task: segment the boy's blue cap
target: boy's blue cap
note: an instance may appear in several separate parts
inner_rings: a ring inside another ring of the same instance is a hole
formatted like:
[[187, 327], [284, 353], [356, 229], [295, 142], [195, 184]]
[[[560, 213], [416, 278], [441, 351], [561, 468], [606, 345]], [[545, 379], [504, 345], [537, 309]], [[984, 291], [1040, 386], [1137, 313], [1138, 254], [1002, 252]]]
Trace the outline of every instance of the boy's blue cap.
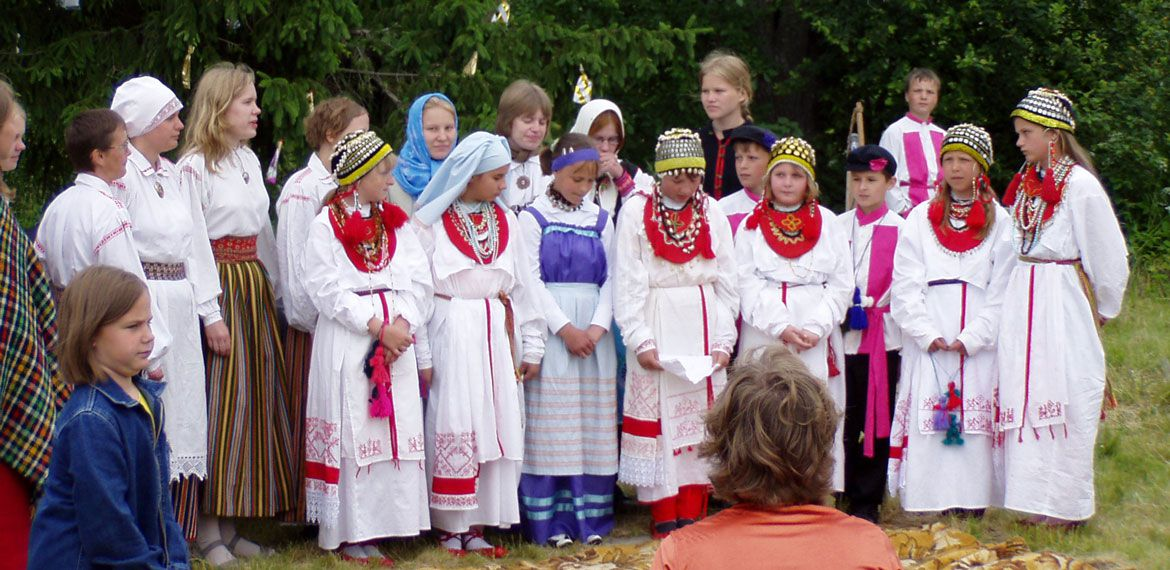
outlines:
[[737, 141], [743, 141], [752, 142], [761, 145], [766, 151], [770, 151], [777, 140], [777, 136], [770, 131], [761, 127], [754, 125], [747, 124], [733, 129], [727, 134], [727, 138], [733, 143]]
[[846, 159], [846, 172], [857, 172], [880, 171], [891, 177], [895, 176], [897, 165], [896, 161], [890, 152], [878, 145], [868, 144], [859, 147], [850, 152]]

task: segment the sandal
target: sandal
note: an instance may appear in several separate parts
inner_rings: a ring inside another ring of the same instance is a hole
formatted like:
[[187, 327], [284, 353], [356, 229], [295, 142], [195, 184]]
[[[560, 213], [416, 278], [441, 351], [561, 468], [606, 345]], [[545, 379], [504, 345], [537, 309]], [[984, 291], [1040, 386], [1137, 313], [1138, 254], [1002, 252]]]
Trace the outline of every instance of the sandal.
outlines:
[[248, 541], [255, 545], [259, 549], [259, 553], [246, 555], [237, 552], [236, 548], [241, 540], [248, 540], [237, 532], [228, 542], [226, 546], [234, 557], [241, 558], [266, 557], [276, 555], [275, 549], [261, 545]]
[[[216, 540], [204, 546], [195, 545], [201, 557], [209, 566], [215, 568], [230, 568], [238, 564], [238, 559], [232, 553], [228, 546], [221, 540]], [[217, 549], [222, 549], [227, 556], [228, 560], [220, 564], [215, 564], [212, 560], [210, 554]]]
[[[463, 536], [457, 533], [439, 532], [437, 535], [437, 540], [440, 547], [444, 549], [450, 554], [456, 557], [464, 557], [467, 553], [464, 547], [466, 541]], [[446, 542], [452, 539], [457, 539], [460, 546], [459, 548], [452, 548], [446, 545]]]
[[[473, 529], [461, 535], [463, 547], [465, 551], [475, 553], [485, 557], [498, 559], [507, 556], [508, 552], [505, 547], [497, 545], [493, 546], [484, 539], [483, 531], [479, 529]], [[485, 547], [475, 548], [468, 548], [468, 544], [475, 539], [478, 539], [489, 546]]]

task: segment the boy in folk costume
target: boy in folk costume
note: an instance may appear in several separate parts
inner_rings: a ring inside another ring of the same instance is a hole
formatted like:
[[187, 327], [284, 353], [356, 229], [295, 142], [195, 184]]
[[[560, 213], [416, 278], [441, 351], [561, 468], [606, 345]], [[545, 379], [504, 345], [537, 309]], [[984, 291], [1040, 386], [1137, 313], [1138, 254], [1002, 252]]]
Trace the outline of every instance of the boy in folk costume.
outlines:
[[846, 168], [851, 179], [856, 208], [841, 215], [836, 220], [839, 231], [848, 236], [854, 285], [845, 323], [847, 330], [844, 335], [846, 400], [844, 426], [845, 468], [845, 496], [850, 514], [876, 523], [884, 496], [889, 446], [889, 432], [900, 364], [901, 335], [890, 314], [890, 288], [894, 263], [894, 253], [903, 219], [887, 207], [884, 196], [895, 183], [897, 164], [888, 151], [877, 145], [864, 145], [850, 152], [846, 159]]
[[480, 131], [465, 137], [443, 163], [417, 201], [415, 215], [424, 249], [430, 258], [435, 290], [435, 311], [427, 328], [433, 363], [420, 362], [423, 377], [431, 379], [425, 426], [432, 523], [444, 548], [456, 555], [474, 552], [497, 557], [507, 554], [505, 548], [490, 545], [483, 537], [482, 526], [508, 527], [520, 522], [517, 494], [523, 456], [522, 381], [537, 377], [543, 355], [545, 322], [533, 297], [532, 273], [514, 214], [500, 202], [512, 156], [505, 138]]
[[898, 183], [887, 195], [886, 200], [891, 210], [905, 217], [913, 207], [931, 198], [939, 172], [939, 162], [941, 143], [945, 130], [934, 124], [931, 114], [938, 103], [941, 81], [934, 71], [924, 68], [915, 68], [908, 74], [906, 82], [905, 99], [909, 109], [906, 115], [889, 126], [881, 136], [880, 145], [892, 154], [898, 165], [896, 176]]
[[662, 180], [652, 193], [632, 195], [619, 222], [616, 268], [615, 318], [622, 330], [629, 354], [622, 435], [619, 480], [636, 487], [639, 501], [651, 504], [654, 536], [660, 537], [705, 516], [708, 484], [707, 466], [696, 453], [703, 436], [702, 417], [727, 382], [725, 371], [735, 339], [735, 314], [739, 304], [730, 226], [711, 198], [700, 191], [705, 163], [699, 137], [687, 129], [672, 129], [658, 138], [655, 166]]
[[1012, 245], [1019, 260], [1008, 280], [999, 339], [1000, 429], [1004, 430], [1005, 508], [1036, 514], [1035, 521], [1061, 526], [1079, 524], [1094, 514], [1094, 447], [1105, 389], [1105, 360], [1097, 326], [1118, 315], [1129, 275], [1126, 244], [1108, 197], [1096, 175], [1087, 153], [1073, 135], [1076, 125], [1072, 102], [1059, 91], [1042, 88], [1029, 92], [1012, 113], [1018, 144], [1027, 163], [1009, 186], [1004, 199], [1013, 221]]
[[770, 158], [770, 149], [777, 139], [775, 135], [766, 129], [752, 125], [743, 125], [732, 130], [726, 135], [733, 145], [735, 169], [743, 190], [724, 197], [718, 201], [719, 208], [728, 218], [734, 237], [743, 218], [752, 212], [760, 201], [764, 177]]
[[994, 471], [993, 444], [996, 391], [996, 334], [1002, 308], [1002, 289], [1014, 263], [1009, 236], [1008, 214], [998, 205], [985, 173], [992, 162], [992, 140], [985, 130], [963, 123], [948, 130], [942, 146], [942, 175], [934, 199], [915, 208], [907, 218], [897, 250], [892, 293], [892, 315], [904, 333], [902, 371], [892, 432], [889, 483], [891, 492], [899, 495], [903, 509], [913, 511], [973, 510], [977, 513], [1000, 502]]
[[393, 163], [390, 146], [372, 132], [360, 130], [341, 138], [329, 162], [339, 187], [325, 196], [323, 208], [309, 228], [304, 266], [306, 290], [320, 313], [314, 332], [306, 416], [307, 518], [319, 524], [318, 545], [325, 550], [339, 549], [344, 559], [387, 564], [387, 560], [370, 541], [395, 536], [414, 536], [430, 528], [424, 465], [423, 421], [416, 358], [426, 359], [424, 346], [417, 353], [412, 340], [414, 332], [425, 326], [433, 298], [429, 268], [423, 250], [404, 211], [387, 201]]
[[526, 538], [536, 543], [562, 548], [577, 540], [596, 545], [613, 527], [613, 499], [618, 463], [615, 375], [617, 365], [614, 342], [608, 331], [612, 323], [612, 264], [614, 229], [608, 213], [590, 199], [598, 174], [600, 154], [586, 135], [570, 133], [561, 137], [544, 157], [553, 174], [549, 188], [519, 215], [519, 238], [524, 241], [534, 289], [553, 335], [547, 344], [540, 377], [526, 383], [525, 461], [520, 486]]
[[[840, 327], [853, 287], [849, 247], [844, 235], [834, 223], [836, 216], [816, 201], [819, 191], [815, 181], [815, 153], [807, 141], [787, 136], [774, 144], [764, 186], [764, 198], [744, 221], [735, 241], [742, 320], [739, 354], [745, 358], [759, 347], [783, 343], [798, 353], [813, 374], [827, 383], [828, 389], [840, 409], [844, 407], [845, 389], [841, 371], [845, 367]], [[844, 489], [843, 448], [839, 437], [834, 448], [835, 466], [832, 484], [836, 491]]]

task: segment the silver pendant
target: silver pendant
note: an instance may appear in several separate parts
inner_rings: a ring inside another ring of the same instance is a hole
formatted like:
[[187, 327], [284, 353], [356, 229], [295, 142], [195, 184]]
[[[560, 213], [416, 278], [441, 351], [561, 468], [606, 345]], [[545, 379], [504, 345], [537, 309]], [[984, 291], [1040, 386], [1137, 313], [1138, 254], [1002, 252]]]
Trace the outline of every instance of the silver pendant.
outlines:
[[155, 190], [160, 199], [164, 197], [164, 190], [160, 183], [156, 181], [154, 182]]
[[242, 174], [243, 179], [245, 183], [246, 184], [250, 184], [250, 177], [247, 171], [243, 171]]
[[530, 178], [526, 175], [521, 175], [517, 180], [517, 187], [522, 190], [528, 189], [531, 183]]

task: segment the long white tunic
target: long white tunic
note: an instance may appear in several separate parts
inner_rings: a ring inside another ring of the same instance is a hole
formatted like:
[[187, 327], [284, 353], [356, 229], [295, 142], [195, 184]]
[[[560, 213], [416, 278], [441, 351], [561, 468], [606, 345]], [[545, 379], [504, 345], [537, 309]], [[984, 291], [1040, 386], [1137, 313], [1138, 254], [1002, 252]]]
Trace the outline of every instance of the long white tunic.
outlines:
[[[941, 246], [928, 219], [929, 202], [916, 207], [908, 216], [897, 248], [892, 291], [892, 315], [903, 331], [902, 369], [891, 436], [890, 489], [900, 495], [903, 508], [910, 511], [938, 511], [950, 508], [978, 509], [1000, 504], [1002, 493], [996, 478], [993, 444], [997, 376], [995, 347], [1006, 279], [1015, 262], [1009, 234], [1011, 223], [1005, 210], [997, 206], [994, 225], [980, 246], [961, 254]], [[952, 381], [961, 392], [962, 406], [957, 413], [964, 444], [945, 446], [946, 430], [933, 427], [934, 407], [946, 405], [945, 392]], [[968, 357], [949, 351], [928, 352], [928, 346], [938, 337], [948, 344], [959, 339], [968, 351]]]
[[393, 419], [371, 417], [369, 411], [371, 384], [363, 369], [374, 339], [368, 333], [367, 324], [372, 317], [407, 320], [413, 333], [424, 327], [433, 297], [429, 266], [413, 228], [408, 224], [395, 231], [395, 253], [388, 267], [373, 273], [362, 272], [353, 265], [333, 231], [328, 211], [323, 211], [310, 223], [305, 244], [305, 289], [321, 316], [314, 331], [306, 419], [306, 462], [339, 468], [340, 474], [335, 486], [322, 485], [320, 479], [307, 482], [308, 514], [321, 525], [317, 543], [324, 549], [335, 549], [341, 544], [395, 536], [413, 536], [431, 527], [426, 492], [423, 422], [415, 351], [412, 347], [395, 360], [391, 369], [391, 391], [394, 410]]
[[171, 449], [170, 458], [172, 480], [188, 475], [206, 477], [207, 420], [204, 364], [200, 334], [200, 315], [208, 325], [221, 320], [217, 299], [220, 287], [201, 212], [191, 195], [179, 187], [177, 169], [166, 159], [160, 157], [157, 170], [136, 148], [131, 147], [126, 176], [113, 184], [117, 198], [123, 202], [134, 225], [133, 240], [142, 263], [182, 264], [186, 271], [186, 280], [146, 280], [153, 298], [163, 312], [174, 341], [162, 363], [166, 376], [167, 389], [162, 394], [167, 409], [166, 428]]
[[[899, 183], [886, 194], [886, 202], [890, 209], [904, 216], [917, 204], [932, 199], [940, 167], [940, 150], [945, 131], [930, 120], [923, 121], [908, 113], [904, 117], [894, 122], [883, 132], [879, 144], [893, 155], [897, 164], [896, 178]], [[913, 195], [918, 195], [918, 199], [912, 199]]]
[[[43, 261], [48, 275], [57, 289], [64, 289], [80, 271], [94, 265], [108, 265], [127, 271], [146, 281], [133, 236], [133, 225], [129, 213], [120, 200], [115, 197], [115, 190], [103, 180], [92, 174], [80, 173], [76, 177], [73, 185], [62, 192], [50, 203], [41, 219], [34, 244], [37, 254]], [[159, 308], [157, 301], [152, 298], [152, 331], [156, 338], [150, 358], [152, 369], [161, 366], [161, 358], [168, 350], [172, 341], [164, 313]]]
[[[627, 376], [619, 480], [636, 486], [639, 501], [650, 502], [677, 495], [681, 486], [709, 483], [706, 463], [698, 458], [695, 448], [705, 434], [701, 416], [726, 385], [726, 372], [722, 370], [695, 385], [668, 372], [646, 370], [638, 364], [636, 352], [648, 340], [655, 344], [659, 358], [710, 355], [715, 349], [729, 351], [736, 339], [735, 316], [739, 303], [733, 245], [729, 223], [710, 197], [700, 193], [696, 198], [708, 201], [706, 211], [715, 257], [711, 260], [700, 255], [681, 265], [656, 257], [648, 240], [642, 213], [649, 197], [640, 193], [631, 196], [623, 206], [624, 213], [618, 221], [615, 284], [615, 316], [627, 348]], [[667, 200], [667, 207], [682, 207]], [[647, 430], [637, 429], [639, 425], [652, 427]]]
[[[999, 340], [999, 390], [1001, 401], [1001, 425], [1005, 433], [1005, 508], [1071, 520], [1084, 520], [1095, 514], [1093, 455], [1105, 382], [1105, 360], [1094, 316], [1074, 265], [1020, 261], [1011, 272], [1006, 291]], [[1098, 180], [1088, 171], [1076, 165], [1072, 170], [1061, 202], [1028, 257], [1045, 260], [1080, 260], [1091, 286], [1098, 315], [1113, 319], [1120, 311], [1129, 273], [1126, 244], [1108, 197]], [[1020, 231], [1011, 231], [1015, 253], [1022, 253]]]
[[[851, 257], [846, 237], [838, 228], [835, 214], [823, 206], [818, 206], [822, 221], [821, 235], [812, 249], [794, 260], [779, 256], [766, 242], [760, 226], [750, 230], [745, 219], [736, 235], [735, 244], [742, 323], [738, 358], [747, 358], [757, 348], [780, 343], [779, 337], [789, 325], [815, 333], [820, 339], [814, 347], [797, 353], [813, 375], [823, 380], [839, 411], [843, 412], [845, 404], [844, 355], [840, 327], [854, 287], [850, 262]], [[833, 487], [839, 491], [844, 489], [844, 448], [840, 436], [835, 438]], [[839, 374], [830, 379], [828, 360], [834, 357]], [[838, 426], [838, 435], [843, 428], [843, 414]]]
[[208, 238], [214, 240], [230, 236], [257, 236], [257, 256], [264, 267], [277, 297], [282, 289], [279, 284], [278, 259], [272, 227], [269, 215], [270, 199], [265, 186], [259, 160], [251, 149], [245, 146], [239, 146], [220, 162], [214, 174], [207, 169], [205, 157], [200, 153], [188, 154], [179, 161], [180, 185], [194, 194], [202, 209]]
[[[538, 363], [543, 358], [545, 321], [533, 292], [531, 275], [515, 215], [504, 209], [509, 235], [507, 246], [491, 263], [481, 265], [459, 251], [448, 236], [441, 220], [430, 226], [419, 226], [419, 238], [430, 259], [436, 297], [434, 311], [427, 326], [433, 374], [425, 421], [432, 521], [435, 527], [450, 532], [463, 532], [472, 525], [507, 526], [520, 522], [517, 492], [523, 455], [523, 388], [516, 375], [519, 361]], [[505, 326], [505, 308], [498, 294], [507, 293], [514, 311], [514, 332], [518, 354], [511, 351]]]
[[321, 209], [322, 202], [327, 193], [337, 187], [330, 171], [315, 153], [309, 157], [307, 166], [293, 174], [285, 184], [277, 201], [276, 211], [278, 220], [275, 236], [279, 262], [278, 282], [282, 285], [278, 295], [283, 299], [283, 309], [289, 325], [305, 332], [312, 332], [317, 319], [317, 310], [304, 285], [306, 251], [310, 226]]

